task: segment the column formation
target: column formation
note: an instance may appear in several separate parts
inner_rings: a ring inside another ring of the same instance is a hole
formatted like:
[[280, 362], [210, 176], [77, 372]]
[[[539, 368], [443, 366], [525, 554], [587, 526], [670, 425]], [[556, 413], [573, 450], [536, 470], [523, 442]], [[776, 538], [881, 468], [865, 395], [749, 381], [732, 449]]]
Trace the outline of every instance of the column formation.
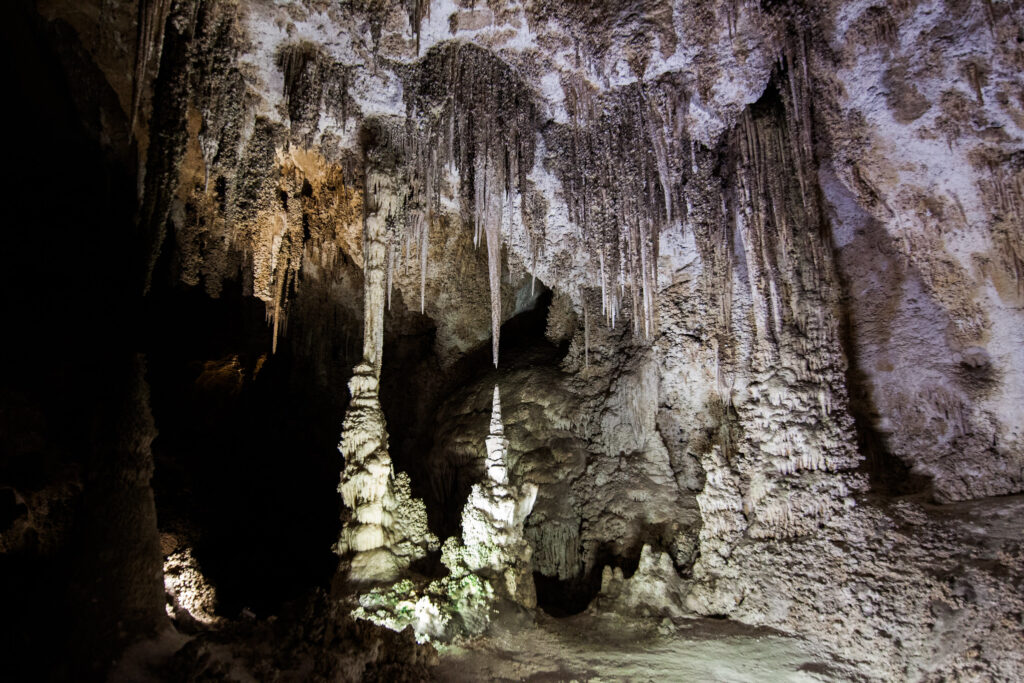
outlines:
[[351, 399], [344, 421], [339, 449], [346, 460], [338, 491], [352, 514], [346, 519], [336, 551], [342, 558], [348, 581], [356, 583], [383, 582], [397, 579], [414, 559], [422, 556], [428, 547], [436, 547], [437, 542], [427, 529], [425, 508], [422, 502], [411, 498], [407, 475], [395, 475], [388, 449], [386, 422], [379, 400], [379, 380], [382, 364], [384, 306], [386, 298], [386, 258], [389, 236], [387, 222], [399, 210], [401, 198], [395, 190], [393, 176], [379, 160], [387, 150], [368, 149], [367, 158], [363, 240], [364, 296], [364, 339], [362, 360], [355, 368], [349, 384]]

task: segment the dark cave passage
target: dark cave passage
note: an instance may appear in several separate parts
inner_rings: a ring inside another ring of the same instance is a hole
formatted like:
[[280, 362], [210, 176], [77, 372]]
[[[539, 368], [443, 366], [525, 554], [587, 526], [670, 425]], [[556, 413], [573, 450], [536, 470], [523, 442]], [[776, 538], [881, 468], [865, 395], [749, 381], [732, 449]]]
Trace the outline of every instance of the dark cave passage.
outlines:
[[199, 565], [218, 595], [217, 613], [234, 618], [244, 607], [262, 615], [277, 613], [284, 602], [298, 598], [314, 588], [328, 586], [338, 560], [330, 550], [337, 535], [340, 502], [336, 489], [341, 463], [337, 448], [337, 437], [347, 396], [343, 387], [335, 392], [308, 375], [307, 366], [297, 361], [289, 344], [279, 344], [277, 354], [269, 355], [269, 334], [262, 302], [241, 296], [236, 288], [214, 301], [197, 290], [154, 292], [150, 326], [149, 376], [154, 416], [160, 433], [153, 445], [156, 466], [154, 485], [161, 530], [183, 545], [192, 546]]
[[[280, 339], [277, 354], [269, 354], [270, 334], [263, 302], [243, 295], [237, 284], [228, 287], [214, 300], [197, 288], [170, 287], [170, 277], [158, 277], [148, 301], [144, 338], [147, 349], [152, 408], [159, 434], [152, 446], [156, 465], [153, 483], [164, 542], [192, 547], [200, 567], [218, 594], [217, 613], [234, 618], [243, 608], [269, 615], [315, 587], [328, 587], [338, 559], [330, 550], [337, 538], [340, 507], [337, 484], [343, 461], [336, 447], [349, 393], [341, 380], [328, 383], [310, 373], [323, 370], [296, 351], [292, 341], [307, 332], [298, 318]], [[449, 498], [431, 496], [429, 464], [423, 456], [433, 445], [436, 409], [442, 401], [468, 384], [492, 374], [538, 362], [554, 364], [565, 351], [543, 336], [553, 292], [539, 284], [535, 303], [502, 326], [502, 368], [494, 371], [487, 343], [464, 357], [447, 373], [440, 371], [434, 351], [432, 326], [409, 334], [387, 334], [381, 396], [396, 470], [409, 470], [415, 494], [425, 498], [433, 527], [442, 538], [458, 534], [462, 507], [478, 472], [456, 471]], [[342, 374], [350, 372], [359, 346], [341, 338], [328, 342], [332, 364]], [[162, 259], [157, 272], [165, 272], [172, 265]], [[420, 568], [434, 574], [438, 568], [429, 563]]]
[[[343, 462], [336, 445], [349, 396], [342, 380], [329, 384], [310, 373], [323, 369], [296, 352], [290, 340], [306, 332], [300, 319], [280, 338], [277, 354], [269, 354], [270, 334], [263, 302], [243, 295], [236, 283], [214, 300], [199, 290], [168, 286], [169, 278], [159, 277], [149, 298], [145, 329], [152, 407], [159, 434], [152, 446], [156, 463], [154, 483], [161, 532], [170, 543], [192, 547], [200, 567], [218, 594], [217, 613], [234, 618], [245, 607], [259, 614], [277, 613], [283, 605], [316, 587], [328, 587], [338, 559], [330, 550], [337, 538], [340, 507], [337, 484]], [[555, 364], [564, 350], [543, 337], [552, 293], [539, 284], [535, 304], [502, 325], [502, 369], [494, 371], [487, 343], [459, 360], [448, 374], [440, 371], [434, 352], [432, 326], [411, 334], [387, 334], [381, 395], [396, 469], [410, 471], [414, 494], [425, 497], [433, 526], [442, 538], [458, 534], [462, 507], [478, 472], [457, 472], [450, 498], [430, 496], [429, 465], [422, 456], [432, 448], [435, 425], [432, 420], [441, 401], [468, 384], [496, 372], [540, 362]], [[344, 374], [355, 364], [358, 346], [340, 338], [329, 343], [332, 365]], [[165, 271], [171, 265], [161, 260], [157, 271]], [[431, 574], [438, 569], [428, 564], [421, 568]]]
[[600, 572], [592, 572], [591, 576], [573, 580], [560, 580], [556, 577], [550, 577], [536, 571], [533, 575], [536, 590], [538, 607], [552, 617], [563, 618], [579, 614], [585, 611], [600, 591], [601, 577]]
[[603, 543], [598, 546], [589, 572], [582, 572], [578, 577], [564, 580], [537, 572], [533, 573], [537, 597], [537, 605], [549, 615], [559, 619], [583, 613], [602, 590], [602, 575], [606, 567], [621, 569], [624, 579], [632, 578], [639, 566], [643, 545], [649, 544], [659, 552], [664, 551], [661, 530], [654, 528], [645, 528], [629, 547], [622, 548], [619, 543]]

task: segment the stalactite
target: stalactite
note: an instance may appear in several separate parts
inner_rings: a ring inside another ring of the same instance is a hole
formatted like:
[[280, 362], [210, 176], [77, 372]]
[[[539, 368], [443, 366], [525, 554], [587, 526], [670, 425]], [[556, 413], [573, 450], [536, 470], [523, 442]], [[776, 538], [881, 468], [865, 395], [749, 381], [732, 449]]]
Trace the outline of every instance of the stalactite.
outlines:
[[130, 123], [129, 132], [134, 135], [147, 78], [154, 61], [159, 61], [163, 42], [164, 28], [171, 8], [171, 0], [142, 0], [137, 7], [139, 15]]
[[606, 316], [606, 321], [610, 320], [610, 313], [608, 309], [608, 298], [606, 288], [606, 278], [605, 269], [604, 248], [602, 244], [599, 250], [599, 259], [600, 281], [602, 301], [602, 315]]
[[274, 218], [275, 225], [281, 226], [274, 231], [271, 249], [269, 268], [268, 296], [265, 300], [266, 312], [265, 310], [266, 321], [272, 328], [272, 344], [271, 353], [275, 354], [280, 334], [284, 331], [285, 323], [286, 294], [290, 283], [297, 272], [297, 264], [289, 257], [290, 247], [294, 244], [289, 231], [289, 223], [286, 213], [281, 213]]
[[392, 176], [386, 167], [378, 168], [373, 161], [369, 161], [366, 170], [367, 191], [365, 201], [363, 259], [364, 281], [364, 340], [363, 357], [374, 369], [376, 376], [379, 377], [382, 363], [383, 337], [383, 318], [387, 286], [386, 260], [389, 237], [388, 220], [394, 209], [397, 193], [392, 186]]
[[271, 353], [276, 355], [277, 342], [278, 338], [281, 309], [280, 296], [276, 296], [274, 301], [273, 314], [272, 346]]
[[408, 16], [411, 30], [415, 39], [416, 45], [416, 54], [418, 55], [420, 51], [420, 34], [423, 19], [430, 17], [430, 0], [403, 0]]
[[536, 249], [534, 249], [532, 260], [531, 271], [531, 298], [535, 296], [536, 274], [536, 262], [537, 258]]
[[[393, 285], [395, 254], [395, 244], [394, 240], [388, 240], [387, 255], [387, 271], [386, 275], [387, 299], [387, 310], [390, 311]], [[422, 306], [422, 298], [421, 300], [421, 308]]]
[[319, 45], [305, 40], [282, 46], [276, 56], [276, 63], [283, 76], [283, 98], [293, 136], [297, 135], [308, 146], [312, 143], [321, 125], [321, 115], [327, 112], [343, 124], [347, 122], [351, 114], [358, 110], [349, 93], [352, 67], [335, 61]]
[[[501, 325], [500, 289], [502, 229], [512, 194], [526, 194], [526, 174], [532, 166], [538, 124], [531, 91], [505, 63], [486, 50], [466, 44], [445, 44], [429, 51], [406, 86], [407, 121], [405, 158], [412, 192], [409, 202], [411, 216], [438, 216], [443, 170], [456, 169], [462, 184], [460, 191], [466, 211], [466, 222], [473, 225], [475, 246], [484, 238], [488, 251], [488, 278], [490, 282], [493, 362], [497, 367]], [[426, 240], [421, 237], [421, 277], [425, 275]], [[526, 214], [528, 202], [521, 201], [524, 227], [533, 223]], [[421, 222], [421, 231], [429, 230], [429, 220]], [[415, 223], [423, 218], [410, 217]]]
[[[602, 308], [607, 324], [615, 326], [622, 298], [628, 293], [634, 334], [649, 340], [656, 332], [656, 300], [659, 233], [682, 221], [684, 203], [680, 199], [685, 181], [682, 168], [671, 160], [685, 157], [688, 141], [683, 117], [689, 105], [685, 91], [673, 76], [651, 84], [637, 84], [600, 96], [584, 79], [568, 78], [562, 81], [570, 124], [551, 127], [549, 147], [559, 150], [556, 165], [581, 242], [599, 266]], [[619, 273], [613, 282], [609, 282], [608, 271]]]
[[590, 346], [589, 329], [589, 318], [588, 307], [586, 301], [586, 297], [581, 295], [584, 317], [584, 358], [585, 362], [584, 367], [589, 369], [589, 350]]
[[501, 310], [501, 293], [500, 284], [501, 262], [501, 244], [500, 225], [491, 221], [487, 223], [486, 233], [489, 282], [491, 304], [492, 352], [494, 366], [498, 368], [499, 358], [499, 342], [501, 321], [502, 317]]

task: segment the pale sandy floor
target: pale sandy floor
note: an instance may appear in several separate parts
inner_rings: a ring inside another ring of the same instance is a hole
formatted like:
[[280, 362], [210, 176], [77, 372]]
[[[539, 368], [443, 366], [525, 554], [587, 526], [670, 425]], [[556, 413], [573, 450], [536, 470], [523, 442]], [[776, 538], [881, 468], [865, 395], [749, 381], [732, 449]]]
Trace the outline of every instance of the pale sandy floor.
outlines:
[[800, 681], [845, 681], [859, 678], [851, 670], [835, 662], [827, 662], [815, 656], [806, 642], [765, 629], [757, 629], [722, 620], [696, 619], [656, 628], [631, 625], [613, 616], [594, 617], [585, 614], [558, 620], [542, 615], [534, 626], [524, 619], [515, 623], [497, 623], [486, 638], [441, 650], [441, 666], [438, 670], [438, 681], [651, 681], [749, 682]]

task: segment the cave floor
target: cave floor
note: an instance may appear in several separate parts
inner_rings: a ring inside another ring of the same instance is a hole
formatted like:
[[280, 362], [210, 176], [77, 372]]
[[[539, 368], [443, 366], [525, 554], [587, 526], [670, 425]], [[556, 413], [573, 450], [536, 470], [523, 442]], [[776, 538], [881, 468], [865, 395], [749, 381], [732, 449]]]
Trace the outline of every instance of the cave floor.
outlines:
[[442, 660], [435, 679], [449, 681], [670, 681], [711, 681], [724, 683], [786, 681], [847, 681], [861, 678], [850, 668], [816, 653], [807, 642], [770, 629], [757, 628], [722, 619], [663, 620], [660, 626], [645, 625], [612, 615], [582, 614], [558, 619], [542, 614], [531, 624], [524, 618], [495, 623], [487, 636], [461, 645], [440, 648]]
[[[806, 640], [771, 629], [748, 626], [728, 619], [688, 618], [657, 622], [627, 619], [614, 614], [586, 612], [566, 618], [554, 618], [539, 610], [535, 621], [524, 615], [501, 617], [492, 624], [487, 636], [453, 646], [439, 646], [441, 661], [435, 680], [454, 681], [691, 681], [723, 683], [784, 681], [849, 681], [868, 680], [861, 670]], [[950, 536], [957, 538], [962, 548], [974, 548], [980, 557], [998, 557], [1007, 545], [1014, 546], [1024, 540], [1024, 496], [1018, 495], [939, 505], [923, 494], [890, 501], [889, 509], [901, 532], [920, 536], [925, 540]]]

